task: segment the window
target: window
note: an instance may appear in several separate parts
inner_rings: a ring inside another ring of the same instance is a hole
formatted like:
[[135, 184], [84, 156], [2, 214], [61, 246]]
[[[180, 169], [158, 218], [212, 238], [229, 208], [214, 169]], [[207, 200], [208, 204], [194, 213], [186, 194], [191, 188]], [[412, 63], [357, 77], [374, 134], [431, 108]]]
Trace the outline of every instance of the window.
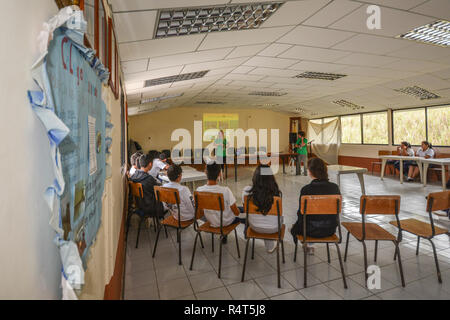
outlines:
[[416, 108], [418, 109], [399, 110], [393, 111], [393, 140], [395, 145], [399, 145], [402, 141], [406, 141], [413, 145], [420, 145], [422, 140], [426, 140], [426, 127], [425, 118], [426, 120], [425, 112], [425, 108]]
[[87, 23], [87, 29], [86, 36], [87, 44], [90, 48], [94, 48], [95, 46], [95, 34], [96, 34], [95, 30], [96, 26], [95, 21], [95, 17], [96, 13], [95, 8], [95, 0], [85, 0], [84, 3], [84, 13], [85, 19]]
[[388, 144], [388, 125], [387, 112], [367, 113], [363, 114], [363, 144]]
[[341, 128], [342, 132], [341, 137], [341, 142], [351, 144], [362, 144], [361, 137], [361, 116], [359, 113], [358, 115], [342, 116], [341, 119]]
[[329, 117], [327, 118], [323, 118], [323, 124], [325, 124], [337, 119], [339, 118], [337, 117]]
[[107, 40], [108, 28], [105, 9], [104, 8], [103, 1], [98, 1], [98, 13], [97, 17], [98, 29], [98, 35], [99, 33], [98, 41], [96, 41], [96, 46], [95, 50], [97, 51], [97, 55], [104, 65], [107, 67], [108, 63], [108, 58], [107, 54], [108, 44]]
[[439, 146], [450, 146], [450, 106], [446, 106], [432, 107], [427, 108], [427, 120], [428, 136], [428, 140], [432, 145]]

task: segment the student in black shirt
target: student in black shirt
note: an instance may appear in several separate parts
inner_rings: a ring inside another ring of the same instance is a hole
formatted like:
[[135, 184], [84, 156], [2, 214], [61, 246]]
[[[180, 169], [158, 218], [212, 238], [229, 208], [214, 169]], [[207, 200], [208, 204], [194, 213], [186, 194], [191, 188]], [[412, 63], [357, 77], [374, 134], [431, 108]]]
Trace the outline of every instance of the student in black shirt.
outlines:
[[[308, 174], [313, 179], [311, 183], [305, 186], [301, 189], [300, 198], [305, 195], [339, 195], [340, 191], [338, 185], [329, 181], [328, 178], [327, 167], [323, 160], [317, 158], [313, 158], [308, 161]], [[321, 238], [328, 237], [334, 234], [338, 225], [338, 222], [335, 215], [315, 215], [313, 216], [307, 216], [306, 224], [307, 236], [317, 238]], [[297, 235], [302, 235], [303, 231], [303, 217], [300, 215], [296, 223], [292, 226], [291, 233], [294, 239], [294, 242], [297, 242]], [[297, 213], [298, 214], [301, 208], [299, 208]], [[313, 251], [311, 248], [309, 251]]]

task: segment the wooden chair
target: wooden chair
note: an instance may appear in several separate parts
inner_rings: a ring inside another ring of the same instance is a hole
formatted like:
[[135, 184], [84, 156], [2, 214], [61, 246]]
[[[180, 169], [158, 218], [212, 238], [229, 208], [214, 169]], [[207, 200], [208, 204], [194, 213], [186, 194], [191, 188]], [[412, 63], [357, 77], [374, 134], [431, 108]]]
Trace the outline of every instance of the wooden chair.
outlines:
[[[236, 228], [239, 224], [239, 223], [228, 225], [230, 226], [223, 226], [223, 221], [224, 199], [222, 193], [200, 192], [196, 191], [194, 194], [196, 209], [196, 218], [194, 222], [194, 229], [197, 233], [195, 238], [190, 268], [192, 271], [196, 248], [197, 240], [200, 236], [201, 232], [210, 233], [212, 238], [212, 249], [214, 252], [214, 235], [220, 235], [219, 264], [218, 277], [221, 278], [222, 246], [222, 239], [234, 230], [235, 234], [238, 257], [240, 258], [240, 253], [237, 233]], [[220, 212], [220, 227], [211, 227], [211, 225], [208, 221], [199, 226], [197, 220], [203, 217], [204, 213], [204, 210], [214, 210]]]
[[[186, 221], [181, 221], [180, 202], [180, 198], [178, 189], [155, 186], [154, 188], [157, 201], [168, 204], [176, 206], [178, 213], [178, 219], [175, 219], [173, 215], [171, 215], [164, 219], [158, 226], [158, 230], [154, 247], [152, 257], [155, 257], [156, 250], [158, 242], [159, 236], [162, 226], [167, 227], [175, 228], [177, 231], [177, 240], [179, 248], [179, 265], [182, 265], [181, 250], [181, 232], [188, 227], [193, 224], [195, 219], [193, 219]], [[200, 236], [201, 246], [204, 247], [203, 242]]]
[[[298, 240], [295, 243], [294, 262], [296, 261], [298, 242], [299, 241], [303, 243], [304, 259], [304, 287], [307, 288], [307, 249], [306, 244], [311, 243], [324, 243], [327, 245], [328, 263], [332, 260], [330, 259], [329, 244], [334, 243], [336, 247], [338, 255], [345, 290], [347, 286], [344, 269], [341, 255], [339, 245], [342, 241], [342, 236], [339, 216], [342, 209], [342, 195], [309, 195], [300, 197], [300, 209], [298, 219], [303, 219], [303, 235], [297, 235]], [[331, 236], [323, 238], [314, 238], [307, 235], [307, 215], [336, 215], [338, 226], [339, 237], [335, 234]]]
[[280, 197], [274, 197], [272, 207], [268, 213], [267, 211], [267, 216], [276, 216], [278, 224], [278, 232], [270, 234], [264, 233], [257, 233], [248, 225], [249, 221], [249, 214], [258, 214], [263, 215], [258, 210], [252, 199], [245, 195], [244, 202], [244, 206], [246, 213], [246, 225], [247, 229], [246, 236], [247, 240], [245, 252], [244, 262], [241, 281], [244, 281], [248, 251], [248, 248], [250, 240], [253, 239], [253, 247], [252, 260], [254, 256], [254, 245], [255, 239], [270, 240], [277, 241], [277, 264], [278, 284], [278, 288], [281, 288], [280, 272], [279, 246], [281, 242], [282, 251], [283, 263], [285, 263], [284, 247], [283, 242], [285, 231], [285, 224], [281, 224], [282, 208], [282, 202]]
[[[372, 175], [373, 175], [375, 165], [376, 166], [380, 166], [380, 169], [381, 171], [382, 161], [375, 161], [371, 163], [371, 167]], [[379, 150], [378, 152], [378, 156], [387, 155], [391, 155], [391, 151], [387, 150]]]
[[[395, 261], [397, 253], [399, 258], [398, 261], [400, 271], [402, 286], [405, 287], [405, 284], [399, 246], [402, 239], [402, 232], [403, 222], [401, 226], [398, 216], [400, 205], [400, 196], [396, 195], [392, 196], [370, 196], [362, 195], [360, 201], [360, 212], [362, 216], [362, 223], [356, 222], [343, 222], [342, 226], [348, 230], [344, 257], [344, 261], [346, 261], [347, 257], [349, 238], [350, 234], [363, 244], [364, 256], [365, 276], [366, 282], [368, 277], [367, 270], [368, 265], [367, 260], [367, 250], [365, 242], [367, 240], [375, 240], [375, 248], [374, 261], [377, 261], [378, 241], [392, 241], [395, 246], [395, 250], [396, 254], [394, 258]], [[380, 226], [374, 223], [367, 223], [365, 220], [365, 216], [370, 214], [387, 215], [395, 215], [399, 230], [397, 237], [396, 237]]]
[[[415, 219], [407, 219], [401, 220], [401, 228], [404, 230], [417, 236], [417, 242], [416, 255], [418, 255], [420, 242], [420, 237], [429, 240], [432, 246], [436, 266], [438, 279], [439, 283], [442, 283], [441, 275], [435, 246], [432, 240], [435, 236], [448, 233], [448, 230], [435, 226], [433, 221], [432, 212], [439, 210], [445, 210], [450, 208], [450, 191], [444, 191], [442, 192], [430, 193], [427, 198], [427, 210], [429, 215], [430, 223], [423, 222]], [[397, 227], [399, 226], [400, 222], [396, 221], [390, 221], [391, 224]]]

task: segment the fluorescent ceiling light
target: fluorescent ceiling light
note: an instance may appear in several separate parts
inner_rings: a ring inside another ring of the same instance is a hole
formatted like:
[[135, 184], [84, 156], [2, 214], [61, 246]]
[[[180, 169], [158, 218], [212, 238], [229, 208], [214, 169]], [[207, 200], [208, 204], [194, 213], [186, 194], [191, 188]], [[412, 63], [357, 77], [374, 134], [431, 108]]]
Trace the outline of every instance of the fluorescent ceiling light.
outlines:
[[405, 34], [398, 36], [398, 37], [406, 39], [425, 43], [445, 47], [450, 47], [450, 21], [439, 20], [435, 22], [424, 26], [422, 26], [417, 28]]
[[294, 76], [294, 78], [303, 78], [312, 79], [325, 80], [329, 80], [331, 81], [339, 79], [346, 76], [347, 75], [329, 73], [315, 72], [305, 72], [298, 75]]
[[366, 107], [358, 105], [353, 103], [346, 100], [340, 99], [342, 100], [337, 100], [332, 102], [342, 107], [348, 108], [354, 110], [366, 109], [364, 108]]
[[177, 75], [159, 78], [145, 81], [144, 87], [148, 87], [171, 83], [176, 82], [189, 80], [201, 78], [205, 76], [209, 71], [210, 70], [206, 70], [204, 71], [196, 72]]
[[179, 97], [184, 95], [184, 93], [180, 93], [182, 94], [171, 95], [158, 97], [146, 99], [141, 100], [141, 104], [145, 104], [147, 103], [160, 101], [173, 98]]
[[427, 100], [440, 98], [441, 97], [423, 88], [417, 86], [413, 86], [411, 87], [407, 87], [398, 89], [394, 89], [395, 91], [404, 93], [410, 95], [411, 95], [422, 100]]
[[257, 28], [275, 12], [285, 2], [261, 2], [263, 3], [241, 4], [235, 4], [218, 6], [187, 8], [179, 9], [161, 10], [159, 16], [157, 27], [155, 33], [155, 38], [161, 38], [211, 32], [253, 29]]
[[282, 96], [287, 94], [288, 93], [276, 92], [269, 92], [257, 91], [253, 91], [255, 92], [250, 92], [249, 95], [266, 96]]

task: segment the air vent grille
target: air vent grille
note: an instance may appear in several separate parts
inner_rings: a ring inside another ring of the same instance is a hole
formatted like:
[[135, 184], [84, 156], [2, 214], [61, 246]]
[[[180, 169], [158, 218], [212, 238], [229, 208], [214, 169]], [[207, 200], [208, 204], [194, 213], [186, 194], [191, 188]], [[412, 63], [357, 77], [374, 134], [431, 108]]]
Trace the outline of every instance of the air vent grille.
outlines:
[[298, 75], [294, 76], [294, 78], [305, 78], [309, 79], [326, 80], [333, 81], [341, 78], [346, 76], [347, 75], [329, 73], [315, 72], [305, 72]]
[[358, 105], [354, 103], [350, 102], [346, 100], [341, 100], [343, 99], [339, 100], [333, 101], [333, 103], [338, 105], [342, 107], [348, 108], [352, 110], [358, 110], [365, 109], [365, 107], [363, 106]]
[[273, 92], [257, 91], [253, 91], [255, 92], [250, 92], [249, 95], [262, 96], [283, 96], [287, 94], [288, 93], [278, 92]]
[[156, 102], [166, 100], [168, 99], [180, 97], [184, 95], [184, 93], [180, 93], [182, 94], [172, 95], [164, 96], [152, 98], [145, 99], [141, 100], [141, 104], [144, 104], [152, 102]]
[[421, 100], [427, 100], [440, 98], [441, 97], [423, 88], [416, 86], [411, 86], [413, 87], [408, 87], [397, 89], [395, 89], [395, 91], [414, 96], [415, 97], [420, 99]]
[[153, 79], [145, 81], [145, 83], [144, 87], [149, 87], [154, 86], [176, 82], [189, 80], [201, 78], [205, 76], [209, 71], [210, 70], [204, 70], [206, 71], [202, 71], [177, 75]]
[[196, 104], [200, 104], [213, 105], [218, 105], [225, 104], [225, 102], [215, 101], [197, 101]]

